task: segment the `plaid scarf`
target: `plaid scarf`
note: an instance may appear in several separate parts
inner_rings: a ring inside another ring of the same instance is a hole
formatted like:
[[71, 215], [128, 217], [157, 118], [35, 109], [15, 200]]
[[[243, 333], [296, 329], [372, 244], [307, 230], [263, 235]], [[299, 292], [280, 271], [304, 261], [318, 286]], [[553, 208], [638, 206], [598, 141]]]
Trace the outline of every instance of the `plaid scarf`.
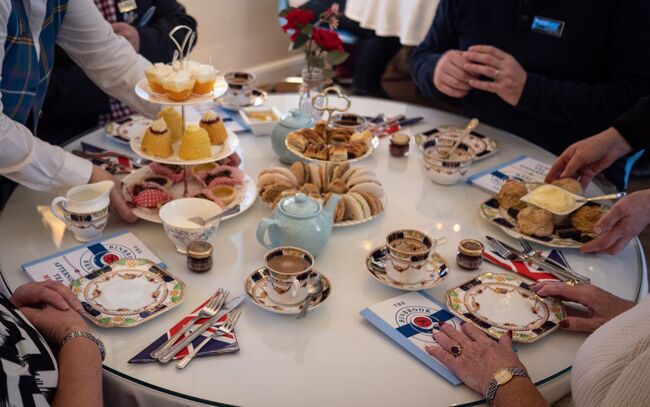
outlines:
[[[109, 96], [109, 112], [99, 115], [98, 125], [104, 125], [113, 121], [118, 121], [131, 115], [134, 113], [128, 106], [116, 99]], [[94, 2], [107, 22], [112, 23], [117, 22], [117, 17], [115, 0], [94, 0]]]

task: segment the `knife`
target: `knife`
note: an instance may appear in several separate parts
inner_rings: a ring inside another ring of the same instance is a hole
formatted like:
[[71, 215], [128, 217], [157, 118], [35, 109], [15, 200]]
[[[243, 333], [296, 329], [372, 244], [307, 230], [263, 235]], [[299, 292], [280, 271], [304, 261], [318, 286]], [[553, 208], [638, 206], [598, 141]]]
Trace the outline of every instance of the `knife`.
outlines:
[[240, 305], [243, 301], [245, 297], [243, 293], [227, 301], [218, 313], [200, 326], [192, 331], [189, 335], [169, 349], [167, 352], [158, 358], [158, 362], [165, 364], [171, 361], [178, 352], [179, 352], [216, 323], [220, 319], [226, 314]]

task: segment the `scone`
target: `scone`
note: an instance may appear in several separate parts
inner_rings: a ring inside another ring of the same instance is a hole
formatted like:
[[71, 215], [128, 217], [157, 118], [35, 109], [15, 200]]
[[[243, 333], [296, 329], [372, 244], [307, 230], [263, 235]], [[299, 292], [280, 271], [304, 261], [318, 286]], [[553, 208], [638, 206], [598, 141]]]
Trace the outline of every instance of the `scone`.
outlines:
[[165, 77], [162, 82], [162, 86], [168, 98], [174, 101], [181, 102], [187, 100], [191, 96], [195, 82], [195, 79], [186, 71], [180, 70], [182, 71], [175, 72]]
[[195, 80], [193, 89], [193, 93], [197, 95], [205, 95], [213, 92], [214, 84], [216, 80], [217, 74], [217, 70], [211, 65], [203, 64], [198, 65], [189, 69], [191, 75]]
[[519, 181], [511, 180], [507, 180], [502, 186], [496, 198], [499, 203], [499, 205], [505, 209], [509, 209], [518, 205], [519, 205], [521, 198], [525, 196], [528, 192], [525, 184]]
[[153, 92], [160, 94], [164, 94], [166, 92], [162, 86], [163, 79], [174, 72], [173, 68], [171, 66], [161, 63], [156, 63], [151, 66], [145, 70], [145, 76], [150, 87]]
[[571, 224], [577, 229], [581, 232], [586, 234], [590, 234], [594, 233], [594, 227], [602, 217], [604, 214], [604, 212], [600, 206], [593, 205], [588, 205], [580, 208], [571, 215], [570, 220]]
[[567, 191], [577, 195], [582, 196], [583, 194], [583, 189], [581, 184], [576, 179], [570, 178], [564, 178], [553, 181], [552, 184]]
[[548, 211], [543, 209], [528, 207], [523, 209], [518, 213], [517, 218], [519, 231], [524, 234], [532, 236], [545, 237], [551, 235], [553, 231], [552, 214]]
[[140, 148], [146, 153], [163, 158], [167, 158], [173, 154], [172, 139], [172, 135], [165, 122], [163, 119], [158, 119], [151, 124], [145, 131]]
[[181, 114], [172, 107], [166, 107], [158, 113], [158, 117], [164, 119], [164, 120], [171, 132], [173, 141], [176, 142], [180, 140], [182, 136], [182, 118]]
[[223, 121], [219, 115], [212, 111], [206, 111], [203, 115], [199, 124], [200, 127], [206, 130], [210, 138], [211, 144], [216, 145], [222, 145], [227, 139], [228, 135]]
[[179, 151], [179, 157], [184, 160], [196, 160], [210, 157], [212, 153], [210, 139], [207, 131], [200, 127], [195, 125], [189, 125], [186, 129], [182, 139]]

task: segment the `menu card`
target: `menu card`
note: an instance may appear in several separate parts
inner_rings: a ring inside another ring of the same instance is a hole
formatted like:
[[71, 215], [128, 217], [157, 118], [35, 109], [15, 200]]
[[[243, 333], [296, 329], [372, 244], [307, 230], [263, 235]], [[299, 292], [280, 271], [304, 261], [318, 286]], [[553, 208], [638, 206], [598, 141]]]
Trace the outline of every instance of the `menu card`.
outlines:
[[552, 166], [526, 156], [520, 156], [494, 167], [473, 175], [467, 178], [467, 183], [492, 194], [498, 193], [501, 188], [502, 184], [511, 179], [527, 182], [543, 182], [546, 175]]
[[439, 330], [439, 320], [451, 325], [456, 329], [460, 329], [460, 320], [447, 311], [448, 310], [427, 294], [423, 292], [410, 292], [379, 303], [361, 311], [361, 315], [390, 338], [434, 371], [454, 385], [461, 384], [460, 380], [444, 365], [426, 352], [425, 345], [439, 346], [433, 339], [431, 334], [434, 329]]
[[120, 259], [136, 259], [141, 258], [148, 259], [166, 269], [165, 264], [139, 239], [131, 232], [124, 231], [117, 234], [98, 240], [94, 241], [26, 263], [21, 266], [33, 281], [43, 281], [52, 280], [68, 285], [73, 281]]

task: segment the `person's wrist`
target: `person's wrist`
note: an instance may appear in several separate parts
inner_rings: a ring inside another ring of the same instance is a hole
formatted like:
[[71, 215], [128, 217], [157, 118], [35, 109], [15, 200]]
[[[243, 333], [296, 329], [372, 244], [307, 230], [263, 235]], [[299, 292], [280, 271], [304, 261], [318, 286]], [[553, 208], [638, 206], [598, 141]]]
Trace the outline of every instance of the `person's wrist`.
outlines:
[[67, 325], [57, 333], [57, 338], [54, 338], [56, 342], [56, 343], [60, 343], [69, 335], [73, 332], [78, 331], [88, 331], [88, 326], [85, 324], [79, 323], [81, 324], [73, 324]]
[[622, 134], [614, 127], [609, 127], [605, 132], [605, 136], [608, 140], [609, 144], [616, 152], [622, 156], [629, 153], [633, 151], [632, 147]]

